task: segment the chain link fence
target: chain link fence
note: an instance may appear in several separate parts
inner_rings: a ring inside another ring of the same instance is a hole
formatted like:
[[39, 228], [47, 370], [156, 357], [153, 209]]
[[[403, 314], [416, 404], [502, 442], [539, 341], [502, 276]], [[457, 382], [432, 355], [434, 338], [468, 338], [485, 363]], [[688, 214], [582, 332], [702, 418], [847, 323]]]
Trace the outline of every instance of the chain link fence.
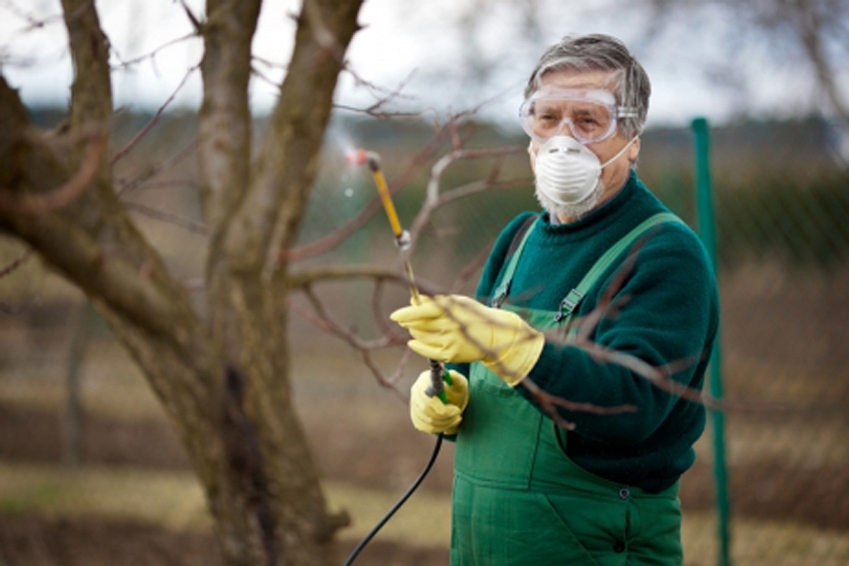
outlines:
[[[849, 309], [849, 177], [838, 128], [820, 119], [786, 124], [747, 123], [712, 130], [712, 171], [722, 309], [722, 373], [725, 397], [725, 438], [730, 506], [730, 563], [737, 565], [849, 565], [849, 442], [845, 439], [849, 418], [849, 335], [844, 331]], [[721, 563], [712, 471], [713, 447], [710, 428], [699, 447], [699, 463], [683, 479], [682, 501], [685, 508], [685, 537], [688, 565], [705, 565]], [[681, 148], [692, 147], [683, 139], [689, 131], [659, 132], [655, 149], [667, 148], [653, 168], [661, 196], [696, 226], [692, 195], [676, 193], [674, 183], [683, 181], [691, 188], [692, 170], [680, 165], [684, 157]]]

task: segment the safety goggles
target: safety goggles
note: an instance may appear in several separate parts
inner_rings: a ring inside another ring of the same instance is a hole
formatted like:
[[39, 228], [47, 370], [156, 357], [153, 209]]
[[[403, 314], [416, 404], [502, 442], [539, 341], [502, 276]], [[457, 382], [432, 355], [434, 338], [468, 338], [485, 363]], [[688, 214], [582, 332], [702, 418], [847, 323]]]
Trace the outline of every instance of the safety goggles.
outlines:
[[552, 137], [564, 133], [564, 126], [568, 126], [568, 131], [575, 139], [584, 144], [590, 144], [604, 141], [616, 132], [617, 119], [628, 118], [636, 118], [638, 114], [635, 108], [617, 106], [614, 94], [606, 90], [596, 90], [544, 87], [533, 94], [520, 106], [519, 117], [523, 130], [532, 138], [539, 142], [543, 143]]

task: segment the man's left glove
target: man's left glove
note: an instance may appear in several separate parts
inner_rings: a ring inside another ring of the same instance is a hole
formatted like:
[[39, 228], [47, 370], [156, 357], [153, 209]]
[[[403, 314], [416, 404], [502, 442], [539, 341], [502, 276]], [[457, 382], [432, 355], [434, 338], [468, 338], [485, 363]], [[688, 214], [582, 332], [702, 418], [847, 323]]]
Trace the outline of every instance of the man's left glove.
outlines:
[[429, 396], [427, 392], [431, 383], [431, 370], [421, 373], [411, 387], [410, 404], [410, 417], [415, 428], [423, 432], [431, 434], [442, 434], [452, 435], [457, 433], [462, 419], [462, 414], [469, 402], [469, 389], [468, 382], [465, 376], [453, 370], [449, 371], [451, 383], [445, 385], [445, 404], [439, 397]]
[[545, 342], [544, 335], [527, 324], [517, 314], [504, 310], [487, 307], [469, 298], [458, 295], [438, 295], [433, 298], [422, 297], [419, 304], [398, 309], [390, 315], [391, 319], [409, 330], [413, 338], [408, 344], [411, 349], [426, 358], [459, 363], [481, 361], [509, 385], [514, 386], [524, 379], [538, 360]]

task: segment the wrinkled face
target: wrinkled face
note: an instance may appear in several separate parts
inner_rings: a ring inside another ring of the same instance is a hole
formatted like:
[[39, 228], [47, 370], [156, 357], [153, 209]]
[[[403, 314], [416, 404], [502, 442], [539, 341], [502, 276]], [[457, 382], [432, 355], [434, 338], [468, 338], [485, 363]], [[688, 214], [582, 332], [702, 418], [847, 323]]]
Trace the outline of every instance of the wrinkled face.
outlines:
[[[615, 99], [609, 85], [609, 73], [602, 71], [581, 72], [553, 71], [542, 76], [540, 89], [528, 99], [534, 101], [533, 108], [523, 112], [523, 126], [532, 138], [529, 148], [532, 167], [542, 142], [554, 135], [565, 135], [577, 139], [596, 155], [601, 163], [605, 163], [623, 149], [630, 140], [622, 137], [615, 125], [616, 110]], [[604, 167], [601, 174], [603, 192], [599, 202], [606, 200], [618, 191], [628, 179], [630, 165], [636, 158], [639, 152], [639, 139], [625, 151], [622, 156]]]

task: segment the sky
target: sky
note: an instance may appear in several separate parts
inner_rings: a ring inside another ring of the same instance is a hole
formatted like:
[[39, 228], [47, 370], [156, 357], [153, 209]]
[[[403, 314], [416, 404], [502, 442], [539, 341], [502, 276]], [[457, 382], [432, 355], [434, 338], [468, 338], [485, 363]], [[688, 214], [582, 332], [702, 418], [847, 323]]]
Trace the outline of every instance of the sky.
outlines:
[[[440, 114], [486, 103], [484, 115], [512, 121], [521, 100], [521, 86], [543, 48], [567, 33], [603, 32], [619, 36], [630, 45], [653, 79], [653, 95], [648, 124], [687, 124], [697, 115], [723, 122], [739, 112], [779, 112], [790, 103], [798, 105], [788, 81], [774, 75], [782, 71], [757, 65], [755, 50], [741, 54], [755, 61], [749, 73], [770, 73], [765, 88], [733, 87], [735, 76], [724, 82], [707, 79], [711, 66], [721, 67], [722, 52], [711, 52], [709, 37], [722, 37], [728, 16], [708, 11], [701, 13], [698, 27], [686, 22], [666, 28], [668, 42], [646, 42], [641, 32], [650, 22], [633, 10], [626, 19], [619, 10], [610, 9], [611, 0], [597, 0], [590, 9], [579, 10], [577, 2], [537, 0], [541, 16], [533, 35], [516, 23], [517, 11], [504, 0], [431, 0], [428, 4], [412, 0], [366, 0], [359, 18], [364, 28], [355, 36], [348, 53], [349, 64], [359, 78], [389, 91], [401, 88], [398, 105], [413, 108], [430, 108]], [[178, 0], [99, 0], [97, 4], [103, 26], [114, 49], [113, 89], [116, 104], [155, 109], [174, 95], [173, 107], [186, 106], [196, 108], [200, 99], [200, 74], [185, 72], [199, 63], [202, 53], [201, 39], [191, 36], [191, 25]], [[72, 76], [59, 0], [0, 0], [0, 59], [4, 75], [29, 104], [66, 104]], [[276, 86], [284, 75], [295, 27], [291, 15], [299, 9], [301, 0], [269, 0], [264, 3], [253, 47], [257, 72], [252, 82], [252, 106], [257, 113], [267, 111], [275, 102]], [[366, 107], [376, 99], [373, 90], [356, 85], [352, 74], [342, 76], [336, 102], [346, 105]], [[470, 3], [489, 7], [461, 26], [449, 26]], [[468, 67], [468, 53], [476, 53], [486, 61], [486, 77], [479, 77]], [[202, 16], [202, 0], [185, 0], [191, 11]], [[798, 99], [809, 95], [799, 91]]]

